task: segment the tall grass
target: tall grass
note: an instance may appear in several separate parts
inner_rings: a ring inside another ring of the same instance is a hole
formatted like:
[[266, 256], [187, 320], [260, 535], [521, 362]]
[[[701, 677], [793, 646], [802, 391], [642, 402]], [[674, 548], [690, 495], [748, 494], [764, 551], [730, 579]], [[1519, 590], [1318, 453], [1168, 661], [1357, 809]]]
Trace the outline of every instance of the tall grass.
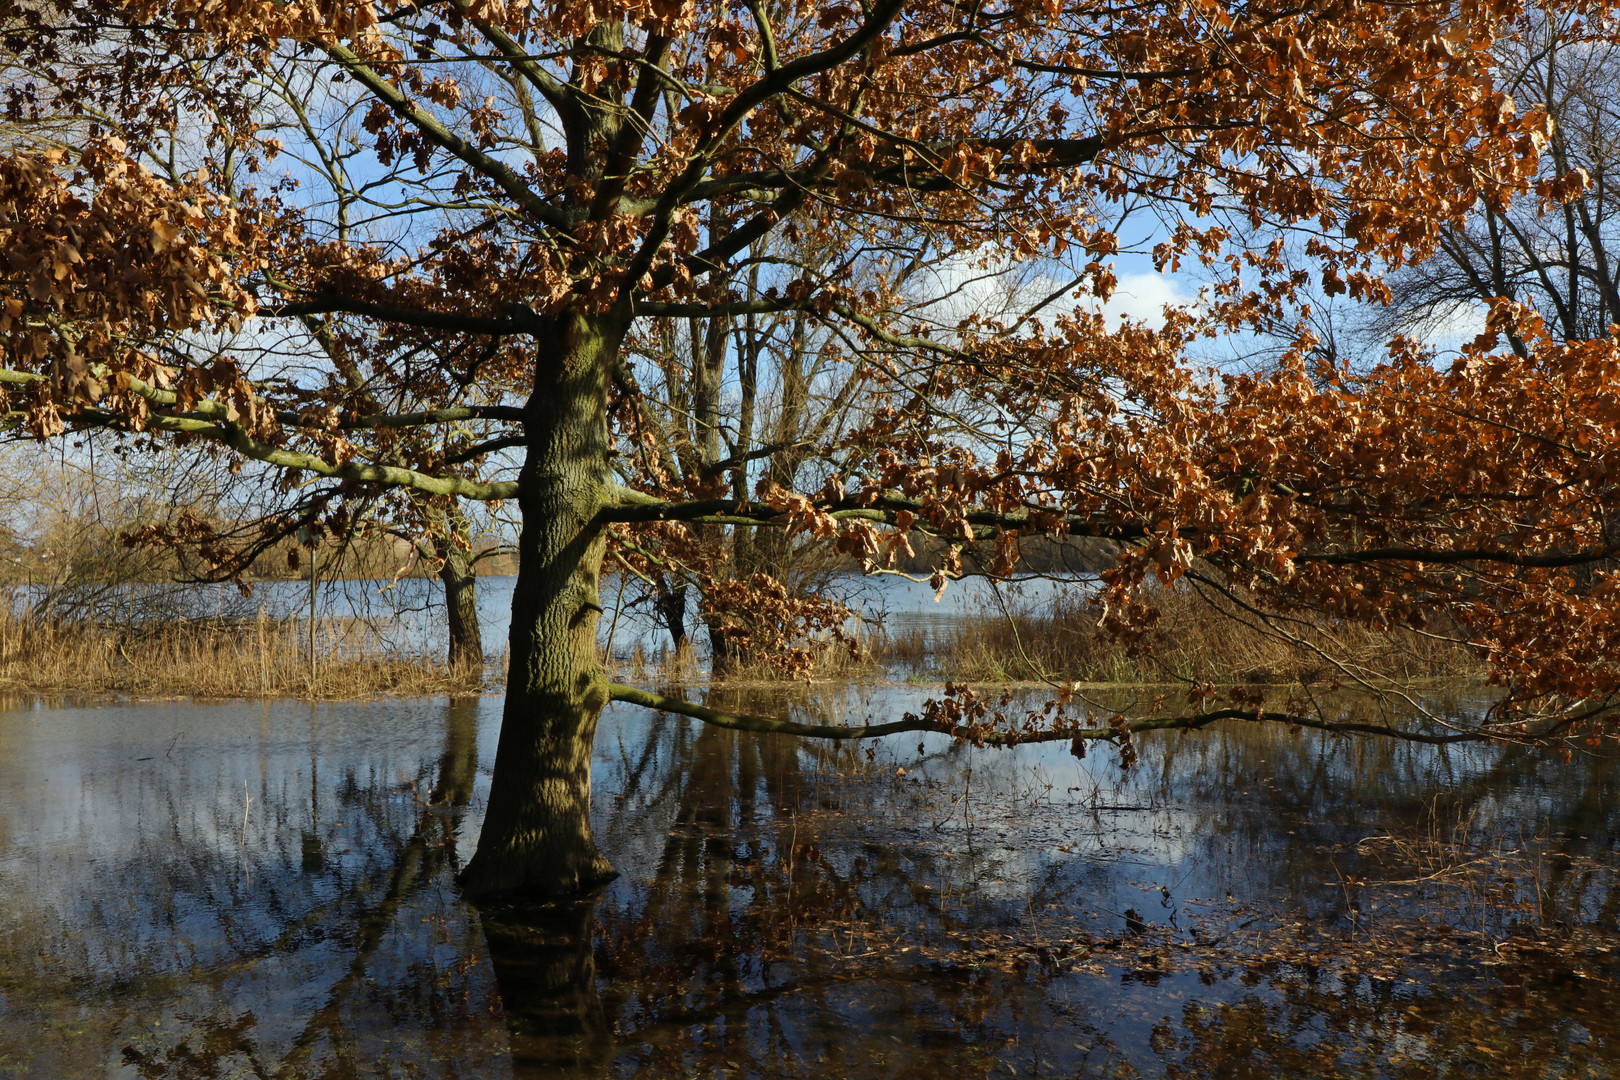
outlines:
[[1231, 683], [1279, 684], [1364, 678], [1373, 680], [1466, 677], [1483, 674], [1482, 660], [1464, 645], [1402, 629], [1384, 631], [1310, 616], [1268, 627], [1223, 598], [1206, 599], [1185, 586], [1159, 590], [1147, 599], [1159, 614], [1154, 630], [1135, 643], [1120, 642], [1098, 628], [1098, 614], [1083, 593], [1063, 594], [1038, 604], [1014, 599], [1006, 610], [989, 605], [929, 635], [915, 629], [876, 638], [873, 658], [918, 675], [972, 682], [995, 682], [1051, 678], [1093, 683], [1147, 683], [1186, 680]]
[[177, 621], [129, 628], [18, 615], [0, 604], [0, 692], [59, 693], [138, 696], [355, 698], [383, 695], [413, 696], [476, 693], [501, 672], [487, 668], [454, 669], [422, 658], [393, 656], [369, 638], [362, 624], [321, 623], [314, 665], [310, 665], [307, 624], [302, 620], [255, 619]]

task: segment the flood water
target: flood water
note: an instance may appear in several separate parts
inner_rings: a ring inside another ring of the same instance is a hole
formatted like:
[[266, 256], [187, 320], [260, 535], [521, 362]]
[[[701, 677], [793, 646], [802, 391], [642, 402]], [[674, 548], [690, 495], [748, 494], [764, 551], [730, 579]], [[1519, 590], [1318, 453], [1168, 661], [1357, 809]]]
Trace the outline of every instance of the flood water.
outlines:
[[[596, 836], [623, 875], [591, 903], [558, 910], [464, 904], [453, 877], [475, 847], [501, 703], [488, 697], [454, 702], [10, 704], [0, 719], [0, 1077], [884, 1077], [1612, 1076], [1620, 1069], [1620, 888], [1620, 771], [1608, 757], [1499, 748], [1433, 749], [1240, 727], [1141, 740], [1141, 763], [1126, 773], [1105, 747], [1078, 761], [1064, 745], [978, 751], [929, 736], [846, 748], [728, 732], [624, 707], [607, 713], [596, 745]], [[723, 703], [844, 721], [914, 708], [922, 691], [884, 685]]]
[[[308, 619], [312, 600], [307, 580], [256, 581], [248, 594], [231, 583], [151, 583], [73, 587], [45, 586], [0, 586], [0, 598], [7, 597], [18, 615], [35, 608], [103, 624], [147, 620], [158, 623], [183, 619], [253, 621], [261, 610], [269, 619]], [[449, 644], [442, 585], [434, 578], [408, 577], [397, 580], [321, 579], [314, 590], [319, 654], [443, 657]], [[1066, 579], [1032, 578], [995, 584], [977, 576], [954, 582], [940, 595], [925, 583], [891, 575], [870, 577], [850, 573], [822, 583], [820, 594], [847, 604], [861, 622], [897, 636], [915, 635], [928, 643], [966, 617], [998, 614], [1003, 604], [1024, 605], [1090, 586], [1090, 575], [1075, 575]], [[604, 581], [599, 635], [604, 650], [620, 660], [655, 659], [668, 652], [671, 639], [659, 616], [633, 581], [609, 574]], [[483, 575], [477, 581], [477, 611], [488, 659], [498, 658], [506, 648], [516, 577]]]

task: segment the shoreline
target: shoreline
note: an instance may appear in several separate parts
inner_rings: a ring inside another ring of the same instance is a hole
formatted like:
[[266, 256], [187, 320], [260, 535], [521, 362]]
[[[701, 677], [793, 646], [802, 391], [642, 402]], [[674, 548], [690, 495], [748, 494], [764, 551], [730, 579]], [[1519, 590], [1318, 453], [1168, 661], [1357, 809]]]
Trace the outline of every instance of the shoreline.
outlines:
[[[224, 692], [159, 690], [143, 691], [104, 685], [95, 686], [26, 682], [0, 674], [0, 709], [8, 702], [69, 699], [85, 703], [134, 704], [174, 701], [199, 702], [339, 702], [505, 696], [504, 661], [488, 663], [481, 673], [474, 669], [459, 671], [421, 661], [383, 661], [383, 670], [367, 687], [310, 694], [288, 688], [279, 692], [256, 692], [246, 687]], [[853, 674], [819, 678], [808, 684], [802, 679], [753, 677], [673, 680], [636, 680], [667, 690], [732, 693], [813, 693], [830, 689], [854, 688], [925, 692], [953, 685], [984, 694], [990, 691], [1024, 694], [1061, 689], [1054, 683], [1029, 679], [1006, 681], [898, 678], [890, 674], [868, 675]], [[1400, 690], [1492, 689], [1491, 684], [1476, 675], [1456, 675], [1421, 677], [1402, 682]], [[1172, 681], [1077, 682], [1070, 687], [1076, 694], [1185, 689], [1185, 684]], [[1291, 687], [1287, 683], [1216, 682], [1217, 688], [1250, 687], [1260, 691], [1285, 691]], [[377, 661], [349, 661], [376, 668]]]

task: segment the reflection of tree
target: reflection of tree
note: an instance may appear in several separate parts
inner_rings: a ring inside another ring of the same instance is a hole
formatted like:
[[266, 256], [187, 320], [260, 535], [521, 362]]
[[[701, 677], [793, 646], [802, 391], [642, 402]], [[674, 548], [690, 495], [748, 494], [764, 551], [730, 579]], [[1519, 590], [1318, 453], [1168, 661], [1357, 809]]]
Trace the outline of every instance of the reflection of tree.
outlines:
[[581, 901], [553, 905], [489, 904], [482, 911], [484, 932], [509, 1031], [514, 1067], [533, 1075], [550, 1076], [563, 1069], [606, 1067], [613, 1059], [613, 1039], [599, 994], [592, 934], [596, 896]]
[[[1153, 1057], [1171, 1080], [1211, 1077], [1387, 1077], [1393, 1080], [1425, 1080], [1437, 1076], [1481, 1076], [1517, 1078], [1611, 1074], [1610, 1048], [1584, 1024], [1586, 1010], [1601, 1006], [1577, 980], [1533, 974], [1516, 985], [1481, 982], [1472, 985], [1412, 986], [1396, 980], [1340, 982], [1330, 977], [1312, 980], [1258, 965], [1240, 973], [1255, 989], [1228, 1003], [1193, 1003], [1154, 1024], [1150, 1040]], [[1612, 990], [1601, 997], [1612, 1004]]]
[[[1379, 954], [1376, 940], [1365, 939], [1374, 960], [1417, 981], [1354, 974], [1353, 953], [1310, 946], [1342, 930], [1343, 891], [1328, 903], [1331, 862], [1371, 829], [1425, 821], [1443, 788], [1445, 815], [1488, 828], [1526, 794], [1532, 759], [1515, 750], [1427, 750], [1235, 729], [1217, 740], [1146, 740], [1142, 768], [1127, 776], [1101, 765], [1111, 802], [1151, 807], [1140, 827], [1149, 833], [1192, 811], [1198, 871], [1280, 906], [1265, 912], [1271, 938], [1246, 935], [1149, 963], [1136, 957], [1155, 942], [1154, 929], [1096, 942], [1106, 975], [1068, 975], [1058, 962], [1002, 963], [969, 954], [965, 942], [976, 932], [991, 942], [1025, 936], [1023, 904], [969, 895], [943, 903], [940, 889], [974, 863], [957, 853], [928, 853], [904, 841], [912, 790], [848, 756], [820, 760], [792, 740], [747, 738], [659, 723], [642, 728], [645, 743], [623, 752], [629, 790], [650, 793], [628, 808], [641, 829], [662, 820], [668, 834], [644, 876], [610, 889], [597, 929], [597, 973], [605, 1014], [620, 1032], [615, 1074], [666, 1075], [736, 1066], [746, 1074], [916, 1076], [1000, 1071], [998, 1062], [1084, 1075], [1086, 1065], [1183, 1076], [1235, 1075], [1252, 1063], [1262, 1075], [1362, 1075], [1395, 1055], [1394, 1075], [1427, 1075], [1442, 1048], [1480, 1033], [1479, 995], [1486, 995], [1489, 1027], [1519, 1009], [1499, 979], [1470, 974], [1464, 950], [1480, 948], [1473, 938], [1446, 933], [1443, 907], [1427, 904], [1443, 921], [1428, 945], [1406, 939], [1407, 956]], [[1541, 822], [1597, 846], [1608, 842], [1614, 781], [1606, 764], [1593, 761]], [[1090, 902], [1078, 879], [1057, 866], [1033, 869], [1029, 906], [1060, 900], [1073, 909]], [[1202, 970], [1196, 1005], [1135, 1012], [1121, 1001], [1158, 1001], [1162, 992], [1186, 995], [1189, 976]], [[1303, 905], [1310, 933], [1294, 942], [1274, 930]], [[1555, 1035], [1538, 1031], [1524, 1046], [1570, 1060]], [[1499, 1033], [1474, 1059], [1484, 1063], [1512, 1041]], [[1530, 991], [1532, 999], [1558, 994], [1557, 975]], [[1015, 827], [1003, 816], [980, 826], [990, 832]], [[785, 714], [787, 702], [745, 703]], [[1129, 875], [1111, 860], [1097, 875]]]
[[[594, 930], [598, 1000], [586, 998], [572, 1022], [558, 1018], [557, 1008], [573, 999], [550, 974], [562, 967], [546, 928], [532, 928], [532, 940], [490, 930], [490, 944], [506, 1008], [520, 1015], [524, 1061], [583, 1065], [582, 1046], [590, 1046], [598, 1009], [620, 1033], [616, 1070], [635, 1062], [650, 1076], [720, 1067], [761, 1075], [837, 1075], [900, 1056], [888, 1032], [923, 1031], [931, 1051], [897, 1074], [924, 1075], [944, 1064], [993, 1066], [1004, 1037], [996, 1032], [1010, 1017], [1002, 989], [961, 969], [930, 975], [890, 946], [896, 926], [967, 928], [975, 913], [961, 906], [946, 912], [933, 885], [949, 872], [921, 853], [874, 841], [850, 848], [838, 823], [847, 816], [837, 775], [859, 769], [860, 756], [783, 737], [761, 738], [655, 720], [642, 729], [643, 744], [620, 749], [619, 818], [635, 820], [641, 832], [652, 819], [665, 823], [664, 845], [645, 860], [645, 876], [610, 887]], [[850, 1039], [857, 1016], [884, 1026], [879, 1041]], [[524, 957], [507, 976], [501, 953], [514, 946]], [[818, 712], [835, 706], [795, 701], [799, 709]], [[858, 832], [869, 823], [850, 820], [847, 828]]]
[[[438, 779], [429, 796], [430, 804], [447, 809], [465, 808], [471, 802], [477, 771], [477, 709], [479, 698], [452, 698], [447, 709], [445, 746], [439, 761]], [[454, 836], [452, 831], [446, 838], [453, 845]]]
[[[444, 744], [428, 803], [418, 812], [410, 838], [396, 850], [380, 898], [354, 920], [347, 963], [327, 991], [323, 1002], [309, 1017], [280, 1069], [298, 1076], [307, 1072], [311, 1058], [323, 1045], [345, 1074], [360, 1071], [345, 1016], [365, 990], [372, 962], [393, 933], [411, 933], [416, 928], [400, 927], [401, 916], [421, 887], [454, 873], [456, 856], [454, 821], [442, 811], [467, 806], [476, 780], [476, 699], [452, 699], [446, 711]], [[477, 923], [466, 924], [458, 952], [467, 951], [477, 934]], [[412, 1005], [430, 1004], [435, 996], [431, 983], [411, 989], [431, 1000]], [[374, 798], [378, 793], [374, 787], [366, 792]]]
[[[104, 910], [0, 937], [0, 987], [9, 1007], [35, 986], [134, 960], [119, 975], [120, 1017], [85, 1025], [90, 1046], [130, 1047], [120, 1065], [139, 1077], [416, 1075], [497, 1077], [844, 1076], [893, 1080], [988, 1075], [1351, 1076], [1428, 1077], [1448, 1052], [1479, 1075], [1508, 1075], [1543, 1060], [1546, 1075], [1607, 1074], [1620, 1000], [1589, 934], [1556, 929], [1551, 919], [1614, 920], [1613, 874], [1584, 858], [1618, 839], [1616, 778], [1607, 762], [1579, 756], [1554, 772], [1520, 751], [1413, 750], [1240, 728], [1199, 739], [1143, 739], [1138, 769], [1049, 750], [975, 753], [963, 746], [913, 757], [911, 740], [869, 763], [863, 752], [727, 732], [665, 716], [609, 724], [602, 749], [600, 802], [622, 823], [603, 830], [627, 876], [606, 888], [596, 908], [464, 907], [451, 887], [458, 810], [475, 804], [477, 701], [456, 701], [443, 711], [438, 745], [404, 757], [355, 749], [365, 742], [332, 724], [322, 731], [344, 749], [318, 758], [319, 779], [297, 767], [303, 745], [269, 768], [259, 792], [284, 823], [247, 884], [195, 850], [188, 869], [152, 841], [148, 879], [128, 886], [150, 909], [119, 923]], [[1453, 890], [1361, 890], [1395, 911], [1351, 924], [1331, 868], [1357, 873], [1356, 839], [1423, 827], [1440, 788], [1442, 819], [1472, 821], [1480, 843], [1517, 817], [1547, 839], [1539, 886], [1551, 898], [1543, 936], [1486, 939]], [[1033, 766], [1091, 770], [1099, 786], [1049, 804], [1008, 792], [1031, 779]], [[758, 700], [743, 694], [720, 704], [839, 722], [853, 695]], [[1087, 813], [1084, 857], [1045, 858], [1037, 835], [1046, 817], [1076, 829]], [[959, 817], [934, 828], [973, 770], [973, 836]], [[1238, 891], [1233, 924], [1263, 917], [1236, 935], [1203, 898]], [[188, 791], [177, 785], [158, 794], [155, 813], [184, 821]], [[199, 912], [220, 911], [220, 951], [186, 963], [216, 932]], [[99, 1057], [50, 1072], [72, 1076], [106, 1069]], [[1179, 855], [1151, 864], [1128, 852], [1136, 844]], [[52, 967], [22, 971], [34, 949], [56, 952]], [[321, 859], [305, 860], [304, 837], [319, 839]], [[128, 1015], [163, 1024], [131, 1030]]]
[[[445, 1057], [436, 1070], [430, 1057], [411, 1063], [429, 1075], [458, 1076], [489, 1058], [483, 972], [461, 959], [480, 955], [478, 924], [455, 907], [448, 883], [455, 868], [454, 819], [445, 809], [466, 805], [476, 778], [476, 701], [452, 702], [445, 717], [444, 749], [435, 766], [424, 761], [409, 781], [385, 755], [359, 767], [338, 762], [341, 776], [321, 784], [317, 773], [334, 769], [320, 757], [310, 765], [310, 789], [293, 786], [272, 771], [259, 795], [282, 800], [269, 811], [285, 825], [269, 827], [275, 845], [242, 874], [219, 866], [213, 853], [195, 848], [173, 861], [171, 846], [116, 887], [96, 886], [97, 903], [109, 908], [132, 907], [120, 920], [83, 921], [84, 912], [66, 911], [62, 917], [82, 920], [62, 939], [44, 923], [31, 927], [30, 942], [8, 934], [0, 990], [14, 1003], [47, 987], [60, 966], [85, 971], [125, 968], [82, 987], [78, 1011], [107, 1009], [104, 1039], [81, 1036], [90, 1054], [118, 1045], [125, 1065], [147, 1077], [366, 1075], [398, 1052], [391, 1016], [436, 1017], [448, 1036], [430, 1042]], [[195, 795], [180, 778], [160, 796], [177, 824]], [[347, 830], [322, 837], [316, 806], [346, 818]], [[86, 954], [63, 965], [43, 955], [69, 941], [81, 944]], [[175, 955], [130, 953], [152, 938], [172, 942]], [[28, 959], [43, 966], [26, 972], [15, 961]], [[441, 800], [423, 802], [418, 793], [431, 789]], [[337, 846], [332, 836], [348, 837], [353, 851]], [[54, 1068], [54, 1075], [79, 1075], [72, 1066]]]
[[[1620, 844], [1620, 780], [1611, 757], [1580, 753], [1560, 764], [1524, 747], [1421, 748], [1378, 742], [1332, 740], [1309, 734], [1290, 738], [1239, 726], [1200, 744], [1186, 739], [1164, 739], [1136, 780], [1150, 799], [1191, 801], [1205, 817], [1198, 863], [1206, 870], [1227, 865], [1229, 881], [1251, 880], [1290, 908], [1327, 922], [1357, 914], [1376, 900], [1386, 911], [1413, 913], [1441, 909], [1445, 922], [1502, 935], [1536, 924], [1575, 920], [1613, 929], [1620, 914], [1620, 883], [1609, 856]], [[1399, 890], [1367, 888], [1382, 881], [1411, 881], [1432, 878]], [[1277, 866], [1279, 873], [1256, 876], [1254, 866]]]

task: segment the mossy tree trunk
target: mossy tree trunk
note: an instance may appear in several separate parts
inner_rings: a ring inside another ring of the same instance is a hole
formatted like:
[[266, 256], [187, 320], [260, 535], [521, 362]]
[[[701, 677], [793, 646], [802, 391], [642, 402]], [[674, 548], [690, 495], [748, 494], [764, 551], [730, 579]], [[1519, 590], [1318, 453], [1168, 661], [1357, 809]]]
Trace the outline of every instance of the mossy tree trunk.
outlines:
[[536, 339], [538, 362], [535, 390], [526, 408], [527, 451], [518, 486], [522, 523], [510, 635], [508, 686], [488, 808], [477, 852], [462, 875], [463, 890], [470, 896], [521, 893], [533, 896], [573, 896], [611, 878], [615, 873], [594, 842], [590, 826], [591, 756], [598, 719], [610, 696], [598, 654], [599, 576], [606, 538], [596, 516], [611, 497], [610, 442], [606, 419], [608, 373], [623, 336], [624, 322], [601, 317], [570, 315], [544, 321]]
[[471, 548], [471, 525], [459, 507], [452, 503], [447, 509], [433, 514], [433, 548], [439, 567], [438, 575], [443, 585], [447, 617], [448, 645], [447, 661], [452, 668], [473, 668], [482, 666], [485, 655], [478, 612], [477, 576]]
[[440, 571], [440, 578], [445, 590], [449, 640], [447, 661], [452, 668], [475, 668], [483, 665], [484, 652], [477, 610], [477, 585], [476, 572], [467, 554], [459, 552], [445, 559]]

